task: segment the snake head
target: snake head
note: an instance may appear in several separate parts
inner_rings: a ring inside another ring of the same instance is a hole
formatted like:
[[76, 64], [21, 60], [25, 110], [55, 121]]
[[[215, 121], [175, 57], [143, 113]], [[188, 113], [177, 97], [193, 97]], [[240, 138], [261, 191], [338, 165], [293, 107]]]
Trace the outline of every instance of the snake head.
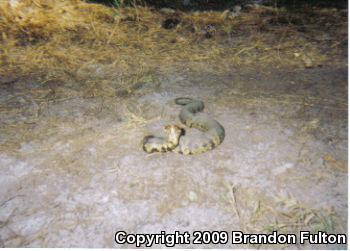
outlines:
[[185, 129], [183, 127], [176, 125], [166, 125], [164, 128], [165, 132], [168, 134], [174, 133], [175, 134], [181, 136], [185, 134]]

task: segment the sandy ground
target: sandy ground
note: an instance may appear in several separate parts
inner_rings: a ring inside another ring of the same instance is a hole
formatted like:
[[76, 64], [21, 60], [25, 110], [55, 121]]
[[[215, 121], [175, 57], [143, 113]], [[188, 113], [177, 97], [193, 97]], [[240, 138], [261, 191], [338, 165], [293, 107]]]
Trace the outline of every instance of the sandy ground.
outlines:
[[[147, 82], [131, 96], [123, 97], [70, 98], [38, 103], [31, 99], [31, 90], [43, 88], [39, 83], [21, 80], [2, 87], [0, 101], [2, 106], [11, 107], [11, 111], [2, 109], [0, 143], [6, 145], [0, 150], [0, 247], [135, 247], [115, 244], [114, 233], [121, 230], [131, 233], [150, 233], [204, 230], [239, 230], [249, 233], [277, 230], [281, 232], [294, 233], [301, 229], [347, 234], [347, 68], [320, 68], [289, 71], [284, 70], [264, 71], [235, 69], [225, 76], [208, 73], [175, 72], [165, 75], [159, 75]], [[180, 107], [174, 104], [173, 99], [181, 96], [195, 97], [205, 101], [205, 112], [212, 115], [226, 128], [226, 138], [218, 148], [197, 156], [184, 156], [173, 153], [147, 155], [139, 147], [140, 140], [147, 133], [163, 134], [161, 126], [178, 121]], [[343, 245], [278, 245], [263, 248], [328, 248], [332, 249], [347, 248]], [[255, 248], [260, 246], [237, 245], [189, 245], [181, 247]]]

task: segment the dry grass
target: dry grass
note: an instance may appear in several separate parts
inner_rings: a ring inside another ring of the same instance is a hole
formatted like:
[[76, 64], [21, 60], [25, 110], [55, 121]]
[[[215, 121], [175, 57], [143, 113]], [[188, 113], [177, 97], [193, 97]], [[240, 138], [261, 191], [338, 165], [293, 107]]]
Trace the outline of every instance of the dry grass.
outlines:
[[[209, 63], [213, 71], [225, 71], [236, 65], [267, 65], [302, 67], [311, 60], [313, 66], [341, 61], [333, 59], [343, 56], [344, 45], [347, 41], [346, 18], [341, 12], [334, 10], [307, 10], [308, 13], [291, 15], [284, 10], [265, 7], [252, 7], [237, 18], [224, 18], [221, 12], [204, 12], [186, 13], [178, 11], [171, 14], [158, 11], [145, 7], [112, 9], [101, 5], [86, 3], [78, 0], [58, 1], [36, 0], [24, 0], [12, 7], [7, 1], [0, 2], [0, 52], [0, 73], [3, 77], [2, 82], [8, 82], [8, 76], [17, 77], [30, 75], [41, 76], [43, 82], [57, 81], [61, 82], [70, 81], [84, 83], [85, 90], [93, 89], [105, 79], [111, 89], [98, 94], [93, 90], [85, 92], [84, 96], [108, 95], [113, 97], [116, 87], [110, 84], [128, 76], [141, 75], [145, 72], [156, 71], [165, 71], [175, 68], [189, 67], [199, 71]], [[181, 22], [176, 28], [169, 30], [162, 28], [162, 20], [168, 18], [177, 18]], [[213, 25], [210, 31], [211, 39], [205, 39], [207, 25]], [[308, 31], [300, 31], [302, 27]], [[118, 85], [129, 84], [125, 82]], [[313, 35], [318, 34], [321, 38]]]
[[[274, 231], [281, 233], [299, 233], [299, 231], [310, 231], [314, 233], [321, 231], [329, 233], [334, 233], [344, 229], [336, 229], [339, 225], [337, 216], [332, 207], [327, 208], [315, 209], [297, 200], [289, 195], [284, 195], [280, 194], [272, 198], [262, 194], [260, 192], [252, 190], [244, 191], [239, 188], [231, 187], [232, 192], [231, 201], [234, 213], [239, 217], [241, 230], [247, 233], [270, 233]], [[279, 248], [284, 248], [288, 246], [282, 246]]]
[[[220, 12], [185, 12], [177, 11], [170, 13], [146, 7], [112, 9], [102, 5], [85, 3], [79, 0], [52, 1], [44, 0], [22, 0], [15, 6], [11, 6], [8, 1], [0, 1], [0, 85], [4, 88], [9, 88], [13, 85], [21, 85], [15, 95], [11, 97], [0, 105], [3, 121], [20, 120], [22, 115], [26, 118], [25, 123], [0, 129], [9, 132], [13, 139], [18, 136], [18, 127], [23, 126], [27, 136], [31, 137], [31, 125], [39, 119], [40, 111], [45, 109], [51, 103], [90, 97], [122, 98], [132, 93], [143, 85], [158, 84], [157, 75], [173, 71], [210, 72], [217, 74], [229, 72], [234, 67], [305, 67], [305, 60], [311, 60], [313, 67], [324, 64], [344, 64], [347, 39], [347, 21], [343, 12], [330, 9], [308, 9], [301, 13], [290, 13], [285, 10], [266, 7], [251, 7], [235, 18], [227, 18]], [[291, 102], [296, 103], [306, 103], [298, 97], [290, 96], [256, 98], [234, 93], [236, 100], [252, 103]], [[162, 29], [162, 22], [167, 18], [175, 18], [181, 21], [174, 29]], [[144, 123], [144, 119], [130, 113], [130, 125]], [[5, 149], [18, 148], [18, 144], [5, 145]], [[206, 38], [208, 25], [212, 26], [210, 32], [211, 38]]]

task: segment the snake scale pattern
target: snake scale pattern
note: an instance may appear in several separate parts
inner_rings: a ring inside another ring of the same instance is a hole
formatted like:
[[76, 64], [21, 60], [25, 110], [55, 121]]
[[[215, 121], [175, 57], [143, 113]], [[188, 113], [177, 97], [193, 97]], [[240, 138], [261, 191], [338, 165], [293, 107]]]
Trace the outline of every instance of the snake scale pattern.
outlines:
[[197, 129], [203, 132], [205, 136], [196, 142], [186, 138], [184, 128], [177, 125], [168, 125], [164, 127], [167, 137], [163, 137], [151, 135], [144, 137], [141, 143], [143, 150], [148, 153], [159, 152], [167, 152], [171, 151], [186, 155], [203, 153], [212, 149], [219, 145], [223, 142], [225, 135], [225, 131], [222, 125], [217, 121], [202, 112], [204, 108], [204, 104], [202, 101], [184, 97], [175, 99], [175, 104], [183, 106], [179, 115], [179, 118], [182, 123], [188, 127]]

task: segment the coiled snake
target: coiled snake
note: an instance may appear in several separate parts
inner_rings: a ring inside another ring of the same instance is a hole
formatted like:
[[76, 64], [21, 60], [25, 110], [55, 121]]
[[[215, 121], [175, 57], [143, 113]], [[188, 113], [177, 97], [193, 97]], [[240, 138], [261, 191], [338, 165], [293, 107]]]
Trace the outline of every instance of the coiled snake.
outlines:
[[185, 125], [191, 128], [195, 128], [203, 132], [205, 136], [198, 141], [200, 142], [193, 142], [185, 137], [185, 131], [181, 126], [175, 125], [168, 125], [164, 127], [168, 138], [151, 135], [144, 137], [141, 143], [143, 150], [148, 153], [159, 152], [166, 152], [171, 151], [186, 155], [203, 153], [214, 148], [223, 142], [225, 135], [225, 131], [222, 125], [216, 120], [201, 112], [204, 108], [204, 102], [190, 98], [181, 97], [174, 100], [176, 104], [183, 106], [179, 115], [180, 121]]

